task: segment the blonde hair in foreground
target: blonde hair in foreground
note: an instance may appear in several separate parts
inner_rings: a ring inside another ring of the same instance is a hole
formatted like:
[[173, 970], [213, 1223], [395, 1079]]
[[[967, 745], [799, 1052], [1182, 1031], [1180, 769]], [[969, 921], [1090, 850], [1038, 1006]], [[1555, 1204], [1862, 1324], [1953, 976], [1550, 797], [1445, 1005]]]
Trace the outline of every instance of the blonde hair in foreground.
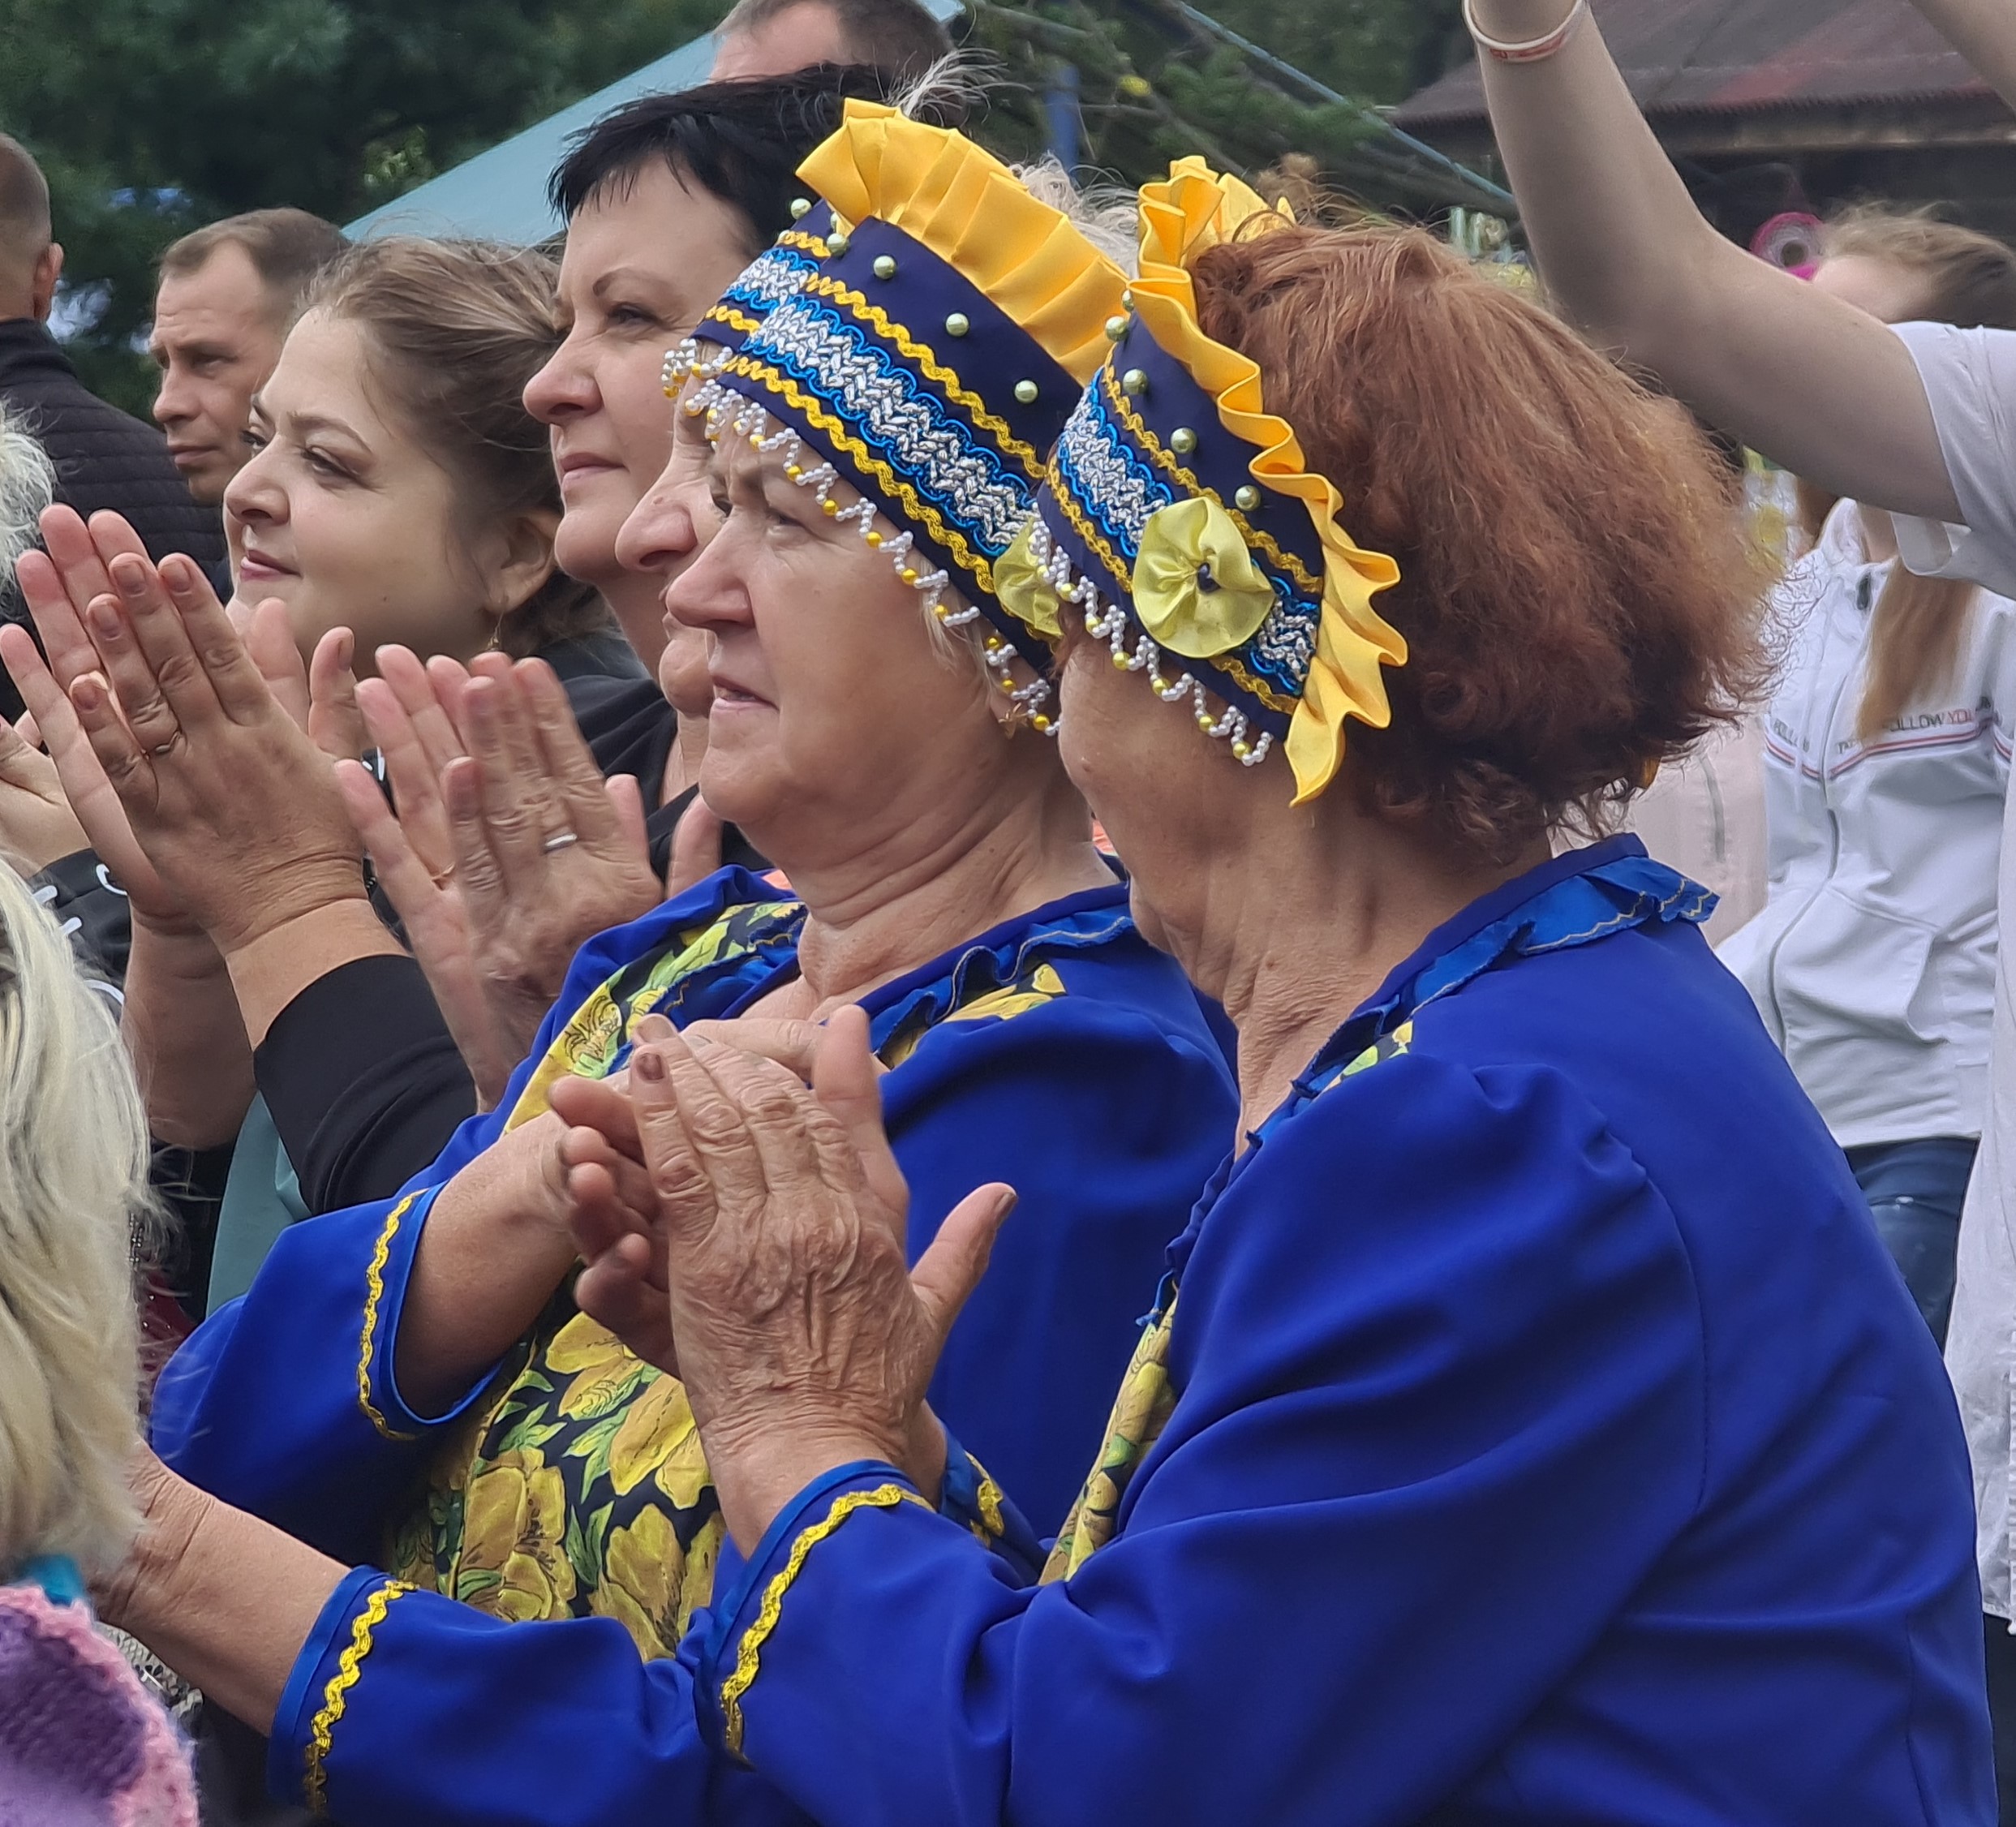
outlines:
[[136, 1086], [107, 1000], [83, 982], [58, 926], [12, 870], [0, 866], [0, 1580], [26, 1558], [67, 1554], [89, 1571], [116, 1567], [134, 1530], [125, 1467], [136, 1434], [139, 1379], [131, 1231], [147, 1202], [148, 1134]]
[[0, 405], [0, 580], [11, 577], [15, 561], [36, 540], [37, 518], [53, 497], [54, 479], [53, 466], [38, 442], [19, 427], [18, 420]]

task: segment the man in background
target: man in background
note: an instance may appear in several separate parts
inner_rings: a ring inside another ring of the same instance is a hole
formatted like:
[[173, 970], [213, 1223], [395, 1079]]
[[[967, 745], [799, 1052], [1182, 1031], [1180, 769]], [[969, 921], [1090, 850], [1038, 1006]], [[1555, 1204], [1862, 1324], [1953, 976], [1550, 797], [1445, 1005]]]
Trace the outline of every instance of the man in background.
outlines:
[[[193, 501], [157, 432], [91, 394], [47, 327], [64, 260], [62, 249], [53, 237], [48, 187], [39, 166], [15, 140], [0, 135], [0, 398], [24, 429], [40, 441], [55, 466], [56, 499], [85, 515], [108, 508], [127, 518], [153, 558], [182, 551], [208, 566], [221, 560], [224, 548], [216, 514]], [[16, 613], [9, 582], [0, 613]], [[11, 701], [11, 688], [0, 684], [0, 699]]]
[[338, 229], [312, 214], [294, 208], [270, 208], [233, 216], [199, 230], [170, 245], [163, 255], [148, 352], [161, 373], [153, 415], [166, 435], [170, 454], [196, 501], [213, 508], [221, 505], [226, 486], [251, 454], [245, 440], [251, 398], [274, 370], [282, 342], [316, 277], [347, 244]]
[[948, 32], [918, 0], [739, 0], [718, 28], [712, 80], [740, 80], [789, 75], [820, 63], [870, 65], [899, 79], [913, 79], [954, 49]]

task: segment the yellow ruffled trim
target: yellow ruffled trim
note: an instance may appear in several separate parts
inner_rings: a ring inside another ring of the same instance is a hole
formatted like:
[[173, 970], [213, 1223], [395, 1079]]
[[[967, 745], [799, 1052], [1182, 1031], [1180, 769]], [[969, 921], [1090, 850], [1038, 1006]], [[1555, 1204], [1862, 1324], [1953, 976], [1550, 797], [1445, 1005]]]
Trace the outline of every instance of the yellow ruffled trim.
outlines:
[[1203, 251], [1231, 240], [1253, 217], [1275, 213], [1250, 187], [1191, 157], [1172, 163], [1168, 180], [1144, 187], [1140, 198], [1141, 271], [1132, 288], [1137, 313], [1163, 350], [1177, 359], [1214, 399], [1224, 428], [1256, 450], [1249, 469], [1256, 483], [1303, 501], [1325, 548], [1326, 564], [1317, 652], [1284, 746], [1296, 780], [1298, 806], [1319, 794], [1333, 779], [1344, 749], [1344, 720], [1352, 716], [1378, 729], [1391, 722], [1391, 709], [1379, 668], [1405, 664], [1407, 643], [1373, 608], [1373, 597], [1399, 582], [1399, 570], [1392, 558], [1360, 548], [1337, 521], [1344, 505], [1333, 483], [1310, 472], [1293, 428], [1264, 408], [1260, 369], [1251, 359], [1214, 342], [1200, 329], [1189, 264]]
[[340, 1654], [337, 1671], [325, 1685], [323, 1705], [312, 1722], [310, 1742], [307, 1748], [303, 1789], [307, 1809], [319, 1816], [327, 1812], [326, 1760], [333, 1745], [333, 1729], [346, 1711], [349, 1692], [359, 1679], [362, 1662], [372, 1648], [375, 1630], [385, 1621], [392, 1602], [415, 1588], [401, 1581], [389, 1580], [372, 1592], [364, 1609], [354, 1619], [350, 1642]]
[[1008, 167], [961, 134], [917, 123], [880, 104], [849, 97], [842, 126], [805, 161], [798, 172], [849, 225], [872, 217], [891, 223], [947, 262], [1029, 334], [1081, 385], [1089, 380], [1109, 350], [1104, 325], [1120, 309], [1128, 280], [1059, 211], [1031, 196]]

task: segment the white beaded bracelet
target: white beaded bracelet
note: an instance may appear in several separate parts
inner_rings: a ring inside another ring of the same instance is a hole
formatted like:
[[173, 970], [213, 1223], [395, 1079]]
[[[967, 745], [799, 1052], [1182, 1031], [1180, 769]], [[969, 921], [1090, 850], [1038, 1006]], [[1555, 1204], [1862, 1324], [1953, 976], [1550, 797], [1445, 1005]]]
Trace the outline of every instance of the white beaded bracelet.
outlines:
[[1476, 19], [1473, 0], [1462, 0], [1464, 24], [1479, 47], [1497, 61], [1507, 63], [1525, 63], [1541, 61], [1554, 56], [1566, 45], [1589, 10], [1589, 0], [1579, 0], [1558, 28], [1544, 36], [1520, 42], [1510, 42], [1493, 38], [1482, 30]]

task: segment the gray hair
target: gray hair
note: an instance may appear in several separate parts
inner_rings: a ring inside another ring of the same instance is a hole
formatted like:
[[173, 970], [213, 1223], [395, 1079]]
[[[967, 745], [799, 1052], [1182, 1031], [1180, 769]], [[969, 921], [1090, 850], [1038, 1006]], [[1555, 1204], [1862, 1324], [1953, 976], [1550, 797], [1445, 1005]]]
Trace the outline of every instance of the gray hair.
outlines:
[[0, 866], [0, 1573], [35, 1555], [68, 1554], [88, 1570], [110, 1571], [122, 1559], [136, 1521], [127, 1490], [127, 1460], [137, 1437], [139, 1383], [133, 1231], [148, 1210], [148, 1136], [137, 1088], [109, 1004], [82, 979], [57, 923], [13, 871]]
[[37, 518], [53, 499], [55, 479], [52, 463], [38, 442], [0, 404], [0, 584], [11, 579], [16, 560], [36, 541]]

